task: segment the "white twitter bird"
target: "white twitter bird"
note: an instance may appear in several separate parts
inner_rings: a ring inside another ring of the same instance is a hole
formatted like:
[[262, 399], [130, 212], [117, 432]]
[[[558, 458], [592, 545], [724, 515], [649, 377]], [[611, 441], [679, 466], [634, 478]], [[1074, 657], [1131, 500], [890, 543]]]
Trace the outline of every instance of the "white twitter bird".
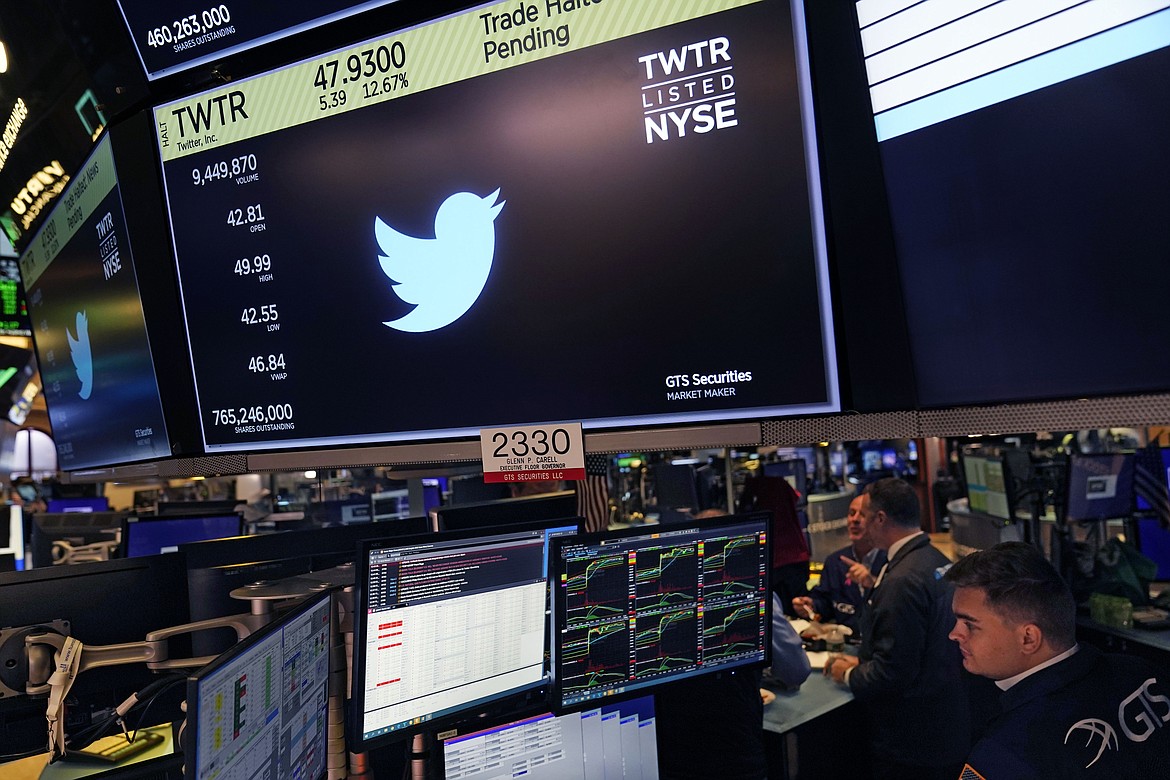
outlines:
[[87, 316], [85, 312], [78, 312], [75, 319], [77, 335], [76, 339], [66, 327], [66, 333], [76, 374], [81, 383], [79, 395], [83, 400], [89, 399], [92, 391], [93, 374], [92, 356], [88, 328]]
[[435, 239], [424, 239], [406, 235], [385, 224], [379, 217], [375, 218], [375, 235], [382, 254], [379, 258], [382, 270], [394, 283], [394, 291], [405, 302], [417, 305], [402, 318], [382, 323], [387, 326], [405, 332], [426, 332], [445, 327], [465, 314], [480, 296], [490, 273], [494, 256], [495, 236], [494, 221], [507, 201], [495, 202], [500, 193], [498, 189], [485, 198], [469, 192], [454, 193], [439, 206], [435, 219]]

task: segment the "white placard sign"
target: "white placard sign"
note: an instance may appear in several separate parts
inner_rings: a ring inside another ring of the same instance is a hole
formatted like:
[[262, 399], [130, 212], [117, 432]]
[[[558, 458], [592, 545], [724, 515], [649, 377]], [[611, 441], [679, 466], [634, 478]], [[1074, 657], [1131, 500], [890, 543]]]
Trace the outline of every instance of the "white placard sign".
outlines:
[[581, 480], [585, 479], [583, 434], [581, 423], [560, 423], [556, 424], [482, 429], [480, 434], [484, 481], [489, 483], [508, 482], [526, 482], [550, 480]]

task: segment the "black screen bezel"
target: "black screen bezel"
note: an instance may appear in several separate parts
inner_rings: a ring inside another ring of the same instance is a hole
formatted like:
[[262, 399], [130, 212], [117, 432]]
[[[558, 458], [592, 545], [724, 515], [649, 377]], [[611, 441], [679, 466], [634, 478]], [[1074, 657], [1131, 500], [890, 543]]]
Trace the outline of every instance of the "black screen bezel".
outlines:
[[[553, 703], [552, 710], [558, 714], [595, 707], [600, 702], [642, 696], [655, 686], [722, 671], [765, 667], [771, 664], [771, 629], [773, 616], [771, 582], [772, 564], [772, 512], [762, 511], [720, 516], [666, 526], [655, 526], [582, 534], [575, 537], [553, 539], [551, 545], [549, 578], [552, 586], [552, 633], [550, 644], [553, 679], [552, 691]], [[671, 675], [609, 691], [602, 698], [587, 699], [567, 705], [564, 702], [563, 677], [559, 674], [560, 640], [563, 629], [567, 627], [562, 589], [560, 585], [563, 569], [562, 548], [568, 545], [593, 545], [641, 537], [650, 539], [666, 534], [684, 533], [705, 534], [748, 522], [762, 522], [764, 538], [764, 560], [768, 563], [764, 568], [765, 635], [762, 658], [728, 663], [679, 675]]]

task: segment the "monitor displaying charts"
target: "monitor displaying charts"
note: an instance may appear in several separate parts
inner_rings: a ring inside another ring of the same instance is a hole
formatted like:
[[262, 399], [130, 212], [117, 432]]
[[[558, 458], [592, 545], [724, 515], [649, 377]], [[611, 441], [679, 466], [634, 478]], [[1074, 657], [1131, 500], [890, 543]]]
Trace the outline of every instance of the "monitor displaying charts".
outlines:
[[1012, 520], [1013, 518], [1004, 460], [1002, 457], [963, 453], [962, 460], [970, 510], [1005, 520]]
[[553, 666], [555, 678], [554, 705], [563, 709], [683, 678], [746, 665], [763, 665], [770, 654], [770, 552], [767, 540], [770, 512], [697, 521], [678, 527], [585, 535], [554, 540], [550, 574], [553, 585]]

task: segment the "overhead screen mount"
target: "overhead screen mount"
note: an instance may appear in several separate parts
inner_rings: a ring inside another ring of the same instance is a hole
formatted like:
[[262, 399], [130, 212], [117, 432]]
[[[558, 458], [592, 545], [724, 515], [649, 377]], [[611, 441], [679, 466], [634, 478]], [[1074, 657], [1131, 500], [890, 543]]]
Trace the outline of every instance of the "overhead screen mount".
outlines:
[[755, 513], [693, 522], [676, 527], [595, 534], [553, 540], [552, 554], [554, 707], [571, 710], [608, 697], [627, 694], [667, 682], [733, 668], [767, 664], [770, 654], [771, 607], [769, 527], [772, 513]]
[[[466, 439], [500, 421], [518, 425], [579, 419], [590, 432], [836, 412], [839, 402], [817, 163], [799, 1], [710, 0], [688, 4], [660, 2], [530, 5], [540, 18], [522, 31], [498, 21], [514, 7], [485, 5], [157, 106], [153, 112], [196, 388], [199, 422], [206, 454], [247, 453], [250, 465], [267, 451]], [[774, 310], [778, 304], [803, 330], [776, 362], [755, 341], [724, 338], [727, 312]], [[627, 320], [633, 310], [646, 322], [672, 322], [680, 300], [692, 301], [688, 339], [647, 338], [643, 328], [617, 328], [596, 339], [594, 322]], [[395, 403], [388, 403], [373, 354], [391, 354], [413, 370], [394, 372]], [[596, 371], [616, 354], [638, 355], [617, 386]], [[346, 377], [346, 404], [322, 389], [321, 376]], [[501, 351], [497, 334], [506, 331], [523, 340], [524, 351]], [[467, 376], [505, 390], [467, 393]], [[323, 300], [338, 301], [324, 330], [318, 315]], [[305, 167], [323, 147], [331, 150], [328, 167]], [[564, 303], [590, 300], [588, 319]], [[696, 222], [720, 227], [695, 241]], [[337, 258], [324, 274], [316, 257]], [[424, 267], [448, 270], [429, 279]], [[570, 76], [590, 72], [588, 85]], [[543, 45], [524, 44], [528, 31]]]

